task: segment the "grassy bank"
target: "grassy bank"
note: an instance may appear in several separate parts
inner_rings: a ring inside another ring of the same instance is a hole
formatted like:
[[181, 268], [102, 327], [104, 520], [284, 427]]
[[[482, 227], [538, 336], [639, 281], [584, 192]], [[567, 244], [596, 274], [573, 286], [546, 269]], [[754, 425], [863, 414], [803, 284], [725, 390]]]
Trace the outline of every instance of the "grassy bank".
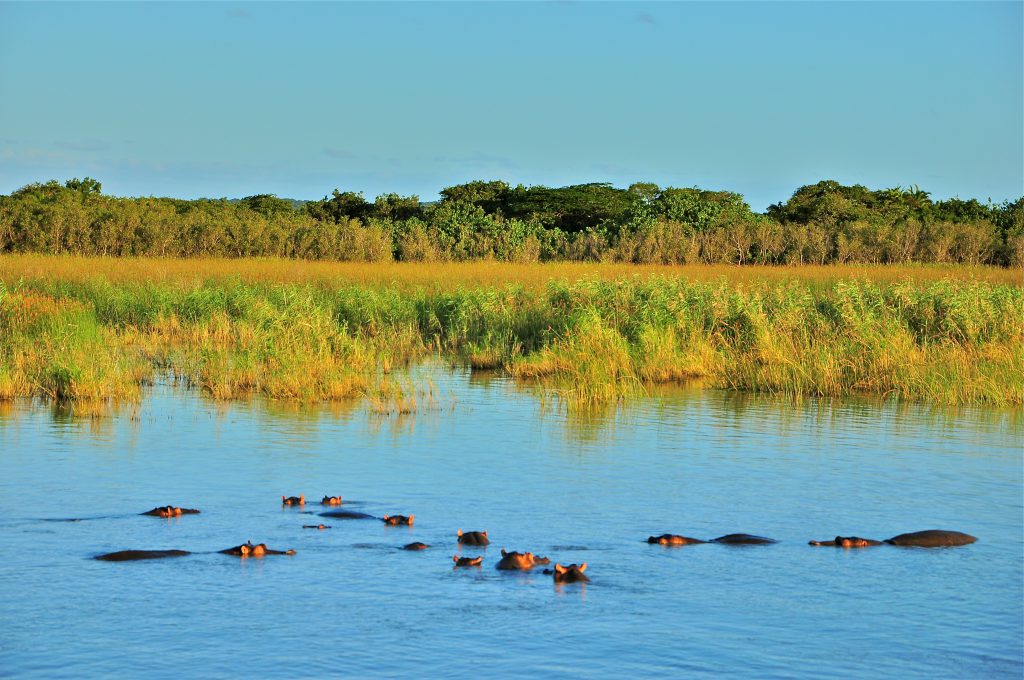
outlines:
[[498, 368], [520, 379], [541, 381], [575, 406], [602, 404], [643, 392], [649, 384], [699, 378], [709, 386], [795, 395], [837, 396], [869, 393], [950, 404], [1024, 404], [1024, 293], [1017, 273], [987, 268], [623, 268], [588, 265], [347, 265], [269, 260], [246, 261], [106, 260], [30, 256], [0, 259], [0, 400], [29, 395], [71, 400], [87, 411], [113, 401], [139, 399], [141, 386], [162, 370], [218, 399], [255, 395], [320, 402], [367, 395], [377, 404], [409, 402], [389, 373], [432, 352], [480, 368]]

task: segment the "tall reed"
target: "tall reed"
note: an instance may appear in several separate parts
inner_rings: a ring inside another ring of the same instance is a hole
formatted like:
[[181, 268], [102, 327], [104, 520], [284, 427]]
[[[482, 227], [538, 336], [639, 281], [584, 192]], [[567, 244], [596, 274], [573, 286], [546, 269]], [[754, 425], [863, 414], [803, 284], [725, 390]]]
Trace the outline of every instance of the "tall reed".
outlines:
[[300, 282], [252, 281], [237, 277], [198, 280], [26, 275], [0, 288], [0, 399], [34, 395], [86, 404], [139, 399], [143, 384], [166, 371], [217, 400], [256, 394], [275, 399], [325, 401], [376, 395], [381, 404], [408, 404], [409, 389], [398, 392], [385, 376], [432, 353], [475, 367], [504, 370], [519, 380], [540, 382], [576, 408], [608, 403], [643, 393], [650, 384], [697, 379], [712, 387], [793, 395], [833, 397], [861, 393], [952, 404], [1023, 404], [1024, 396], [1024, 290], [1017, 286], [973, 280], [873, 281], [852, 278], [695, 281], [650, 273], [640, 278], [553, 278], [546, 283], [474, 285], [449, 281], [437, 286], [377, 285], [319, 278]]

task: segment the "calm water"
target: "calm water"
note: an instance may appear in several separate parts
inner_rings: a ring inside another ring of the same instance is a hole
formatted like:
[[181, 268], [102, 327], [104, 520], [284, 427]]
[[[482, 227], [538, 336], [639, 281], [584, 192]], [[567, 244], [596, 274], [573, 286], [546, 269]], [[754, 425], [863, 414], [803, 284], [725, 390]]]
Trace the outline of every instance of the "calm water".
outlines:
[[[271, 403], [214, 405], [191, 393], [160, 387], [139, 407], [100, 421], [67, 419], [44, 405], [17, 404], [0, 411], [0, 675], [50, 677], [124, 674], [149, 677], [268, 675], [596, 675], [780, 677], [1021, 677], [1024, 604], [1022, 561], [1022, 449], [1024, 418], [1013, 412], [947, 411], [857, 403], [795, 406], [783, 401], [693, 390], [653, 397], [607, 417], [577, 421], [502, 380], [439, 372], [437, 408], [406, 418], [376, 416], [357, 403], [338, 410], [298, 410]], [[808, 547], [807, 540], [851, 533], [878, 539], [923, 528], [956, 528], [981, 538], [974, 546], [935, 550], [884, 547], [855, 551]], [[329, 521], [335, 528], [320, 532], [299, 528], [319, 518], [280, 506], [279, 496], [303, 493], [313, 500], [340, 493], [355, 511], [415, 514], [415, 527], [390, 528], [377, 521]], [[500, 573], [493, 568], [502, 548], [536, 551], [563, 563], [587, 561], [591, 584], [554, 587], [550, 575]], [[778, 538], [774, 547], [648, 546], [645, 537], [667, 531], [706, 538], [741, 531]], [[483, 569], [451, 569], [456, 529], [490, 531], [491, 547], [461, 551], [485, 556]], [[171, 560], [103, 564], [91, 556], [127, 548], [192, 550], [201, 554]], [[211, 552], [251, 539], [297, 555], [244, 560]], [[166, 502], [201, 509], [203, 514], [169, 521], [135, 514]], [[396, 550], [414, 539], [435, 546], [421, 554]]]

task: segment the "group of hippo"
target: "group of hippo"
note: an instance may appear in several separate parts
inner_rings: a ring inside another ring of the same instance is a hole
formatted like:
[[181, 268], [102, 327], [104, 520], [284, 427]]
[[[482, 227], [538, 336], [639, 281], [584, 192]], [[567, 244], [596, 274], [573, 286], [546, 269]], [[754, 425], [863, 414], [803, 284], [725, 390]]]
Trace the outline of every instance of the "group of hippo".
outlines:
[[[978, 538], [961, 532], [944, 530], [927, 530], [901, 534], [882, 541], [852, 536], [837, 536], [831, 540], [811, 540], [808, 545], [859, 548], [887, 544], [897, 546], [931, 548], [961, 546], [975, 542]], [[646, 543], [673, 546], [712, 543], [731, 545], [760, 545], [777, 543], [774, 539], [744, 533], [728, 534], [707, 541], [680, 535], [666, 533], [648, 538]], [[537, 566], [550, 564], [550, 559], [527, 552], [507, 551], [502, 549], [496, 569], [527, 571]], [[96, 556], [96, 559], [106, 561], [125, 561], [177, 557], [192, 554], [183, 550], [124, 550]], [[377, 517], [364, 513], [340, 510], [319, 513], [324, 517], [343, 519], [378, 519], [390, 526], [413, 526], [414, 515], [386, 515]], [[556, 563], [552, 569], [544, 569], [543, 573], [552, 575], [556, 583], [588, 582], [586, 563], [563, 566]], [[220, 553], [242, 557], [261, 557], [267, 555], [294, 555], [294, 550], [272, 550], [262, 543], [256, 544], [249, 541], [244, 544], [219, 551]], [[486, 530], [463, 532], [460, 528], [457, 532], [458, 544], [468, 546], [485, 546], [491, 544]], [[199, 510], [168, 505], [158, 507], [140, 514], [168, 518], [200, 513]], [[482, 566], [483, 556], [452, 556], [455, 568]], [[281, 496], [282, 505], [304, 507], [305, 496]], [[324, 506], [341, 506], [341, 496], [324, 496], [320, 504]], [[429, 544], [414, 542], [401, 546], [403, 550], [415, 551], [429, 549]], [[303, 528], [324, 530], [332, 527], [323, 523], [303, 525]]]
[[[976, 542], [977, 538], [965, 533], [946, 530], [926, 530], [916, 532], [900, 534], [891, 538], [881, 541], [853, 536], [845, 537], [837, 536], [832, 540], [810, 540], [809, 546], [829, 546], [847, 548], [859, 548], [887, 544], [905, 547], [921, 547], [928, 548], [961, 546]], [[670, 534], [648, 537], [647, 543], [671, 546], [678, 546], [694, 544], [714, 543], [736, 545], [755, 545], [777, 543], [774, 539], [746, 534], [730, 534], [706, 541], [685, 536]]]

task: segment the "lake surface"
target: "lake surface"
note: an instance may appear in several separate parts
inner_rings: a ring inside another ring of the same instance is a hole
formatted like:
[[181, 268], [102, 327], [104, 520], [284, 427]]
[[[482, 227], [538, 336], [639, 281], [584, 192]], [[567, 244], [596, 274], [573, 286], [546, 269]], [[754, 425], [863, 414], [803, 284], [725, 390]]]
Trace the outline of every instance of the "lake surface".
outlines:
[[[488, 675], [695, 677], [1021, 677], [1024, 672], [1023, 467], [1024, 417], [1013, 411], [941, 410], [918, 405], [804, 403], [696, 389], [668, 391], [601, 417], [576, 418], [501, 379], [435, 369], [436, 402], [413, 416], [380, 416], [359, 402], [320, 410], [267, 402], [222, 405], [162, 384], [140, 405], [99, 420], [69, 418], [45, 404], [0, 404], [0, 675], [47, 678], [125, 674], [142, 677], [236, 677], [242, 674], [395, 676]], [[879, 539], [926, 528], [958, 529], [980, 537], [974, 545], [949, 549], [813, 549], [806, 541], [852, 534]], [[590, 584], [555, 586], [549, 575], [498, 572], [501, 547], [538, 552], [562, 563], [587, 562]], [[308, 530], [324, 494], [344, 496], [345, 508], [377, 515], [415, 513], [415, 526], [391, 528], [376, 520], [326, 520], [331, 530]], [[777, 538], [777, 546], [701, 545], [674, 548], [646, 545], [645, 537], [666, 532], [705, 538], [741, 531]], [[126, 549], [187, 549], [198, 554], [175, 559], [120, 563], [95, 562], [95, 554]], [[245, 560], [214, 552], [251, 539], [298, 554]], [[202, 514], [170, 520], [136, 514], [167, 503], [202, 509]], [[455, 531], [488, 529], [491, 547], [457, 549]], [[452, 554], [484, 555], [483, 568], [453, 570]], [[282, 507], [279, 496], [303, 494], [313, 502], [301, 510]], [[397, 549], [412, 540], [434, 546], [421, 553]]]

